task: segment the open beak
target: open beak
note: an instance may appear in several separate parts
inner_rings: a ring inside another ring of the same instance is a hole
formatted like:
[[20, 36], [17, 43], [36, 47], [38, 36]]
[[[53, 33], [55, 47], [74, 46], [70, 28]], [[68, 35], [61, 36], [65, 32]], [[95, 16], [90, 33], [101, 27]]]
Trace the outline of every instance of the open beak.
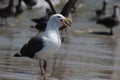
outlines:
[[71, 27], [71, 22], [73, 21], [69, 18], [65, 18], [67, 19], [61, 19], [61, 21], [63, 25], [64, 29], [65, 28]]

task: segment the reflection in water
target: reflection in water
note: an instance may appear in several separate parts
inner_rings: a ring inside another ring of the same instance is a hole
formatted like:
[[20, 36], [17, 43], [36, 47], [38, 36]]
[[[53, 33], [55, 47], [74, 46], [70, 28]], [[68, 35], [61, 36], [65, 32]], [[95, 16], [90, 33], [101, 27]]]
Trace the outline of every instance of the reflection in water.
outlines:
[[[75, 46], [73, 45], [71, 46], [72, 51], [71, 54], [73, 51], [72, 57], [70, 57], [69, 63], [74, 66], [76, 64], [78, 64], [79, 68], [74, 68], [77, 70], [73, 70], [77, 73], [78, 69], [79, 71], [78, 73], [83, 76], [80, 77], [85, 78], [92, 76], [90, 77], [98, 77], [108, 79], [110, 79], [112, 76], [114, 61], [115, 53], [117, 45], [117, 44], [116, 40], [110, 37], [102, 36], [104, 37], [98, 36], [94, 36], [86, 35], [88, 36], [83, 36], [78, 39], [80, 41], [74, 41]], [[78, 47], [76, 44], [79, 43], [79, 48], [77, 49], [76, 47]], [[75, 63], [74, 61], [75, 59]], [[80, 46], [81, 45], [83, 46]], [[78, 53], [77, 51], [78, 50]], [[71, 61], [73, 62], [70, 62]], [[81, 73], [83, 74], [80, 74]]]
[[[120, 80], [120, 76], [119, 78], [120, 72], [120, 48], [120, 41], [119, 36], [120, 38], [119, 26], [114, 29], [115, 33], [115, 36], [99, 35], [90, 34], [88, 33], [88, 29], [95, 30], [99, 30], [97, 29], [103, 30], [107, 30], [103, 26], [99, 26], [93, 22], [87, 19], [94, 13], [92, 13], [93, 5], [89, 5], [92, 9], [88, 9], [88, 3], [89, 4], [97, 3], [94, 1], [96, 0], [90, 0], [91, 2], [88, 1], [88, 0], [84, 0], [84, 4], [87, 1], [87, 5], [82, 8], [78, 10], [78, 13], [74, 14], [72, 27], [68, 31], [68, 32], [63, 35], [64, 39], [64, 43], [63, 43], [59, 52], [52, 57], [49, 58], [48, 74], [52, 74], [52, 76], [60, 80], [95, 80], [99, 79], [104, 80]], [[13, 58], [12, 55], [18, 51], [21, 46], [25, 43], [32, 37], [36, 35], [37, 31], [32, 29], [30, 29], [30, 26], [34, 24], [30, 21], [29, 22], [29, 17], [31, 18], [38, 15], [42, 9], [38, 10], [28, 11], [26, 11], [20, 17], [18, 21], [14, 23], [14, 19], [9, 19], [10, 22], [15, 24], [15, 26], [4, 27], [0, 27], [0, 80], [39, 80], [39, 69], [38, 60], [35, 60], [27, 58]], [[36, 12], [36, 15], [32, 14]]]

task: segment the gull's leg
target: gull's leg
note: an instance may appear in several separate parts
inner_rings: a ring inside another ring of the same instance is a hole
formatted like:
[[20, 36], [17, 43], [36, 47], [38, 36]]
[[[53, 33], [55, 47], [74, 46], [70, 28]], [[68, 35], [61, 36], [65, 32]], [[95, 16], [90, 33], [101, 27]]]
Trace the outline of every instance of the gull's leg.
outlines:
[[43, 68], [46, 73], [47, 67], [47, 62], [44, 58], [43, 60], [44, 64], [43, 63]]
[[42, 61], [43, 60], [39, 59], [39, 63], [40, 71], [41, 76], [43, 76], [44, 75], [42, 67]]
[[[41, 76], [40, 79], [42, 80], [46, 80], [46, 73], [45, 75], [46, 68], [46, 64], [47, 66], [46, 60], [43, 59], [40, 59], [39, 60], [40, 72]], [[42, 64], [42, 60], [43, 60], [43, 66]]]
[[46, 80], [47, 78], [46, 74], [47, 66], [47, 61], [45, 59], [41, 59], [43, 60], [43, 66], [44, 74], [43, 79]]

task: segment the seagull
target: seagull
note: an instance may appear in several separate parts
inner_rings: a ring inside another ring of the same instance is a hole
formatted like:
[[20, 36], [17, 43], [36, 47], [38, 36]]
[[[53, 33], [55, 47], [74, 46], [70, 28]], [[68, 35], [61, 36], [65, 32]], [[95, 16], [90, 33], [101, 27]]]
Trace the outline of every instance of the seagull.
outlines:
[[108, 28], [110, 29], [110, 34], [113, 35], [113, 30], [112, 29], [117, 26], [118, 26], [120, 22], [120, 18], [119, 15], [120, 17], [119, 10], [120, 6], [117, 4], [116, 5], [115, 4], [113, 8], [113, 12], [112, 16], [106, 18], [100, 19], [97, 20], [97, 23], [103, 25]]
[[107, 2], [106, 0], [103, 1], [103, 5], [102, 9], [96, 10], [95, 13], [96, 11], [96, 16], [99, 17], [104, 16], [106, 14], [106, 10]]
[[[14, 57], [28, 57], [34, 59], [39, 59], [39, 64], [41, 71], [41, 75], [45, 75], [45, 73], [47, 65], [47, 60], [46, 62], [47, 57], [51, 56], [57, 52], [58, 52], [59, 49], [61, 45], [61, 41], [59, 32], [59, 28], [61, 28], [61, 26], [64, 27], [69, 28], [67, 27], [71, 27], [71, 20], [69, 18], [65, 18], [63, 15], [59, 14], [55, 14], [51, 16], [47, 23], [47, 25], [46, 29], [41, 36], [37, 36], [33, 37], [21, 48], [20, 52], [19, 52], [15, 54], [14, 53]], [[44, 62], [43, 67], [42, 69], [41, 64], [42, 66], [42, 61]], [[44, 69], [44, 73], [43, 71]]]

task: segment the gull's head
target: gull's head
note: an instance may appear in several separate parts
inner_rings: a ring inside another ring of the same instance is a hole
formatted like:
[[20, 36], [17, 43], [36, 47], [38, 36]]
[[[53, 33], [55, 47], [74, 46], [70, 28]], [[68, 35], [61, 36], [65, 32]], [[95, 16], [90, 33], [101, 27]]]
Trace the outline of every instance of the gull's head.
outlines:
[[62, 27], [66, 27], [64, 28], [71, 27], [71, 19], [69, 18], [65, 18], [63, 15], [59, 14], [55, 14], [51, 16], [49, 20], [49, 23], [50, 21], [53, 25], [57, 25], [55, 26], [59, 29]]

